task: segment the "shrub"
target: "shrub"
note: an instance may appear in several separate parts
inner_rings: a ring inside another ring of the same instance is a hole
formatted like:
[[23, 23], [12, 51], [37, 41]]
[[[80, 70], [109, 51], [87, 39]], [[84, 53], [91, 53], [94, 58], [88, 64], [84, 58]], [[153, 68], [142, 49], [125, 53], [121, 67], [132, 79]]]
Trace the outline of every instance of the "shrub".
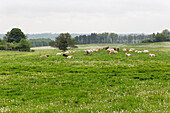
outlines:
[[7, 48], [7, 46], [5, 45], [0, 45], [0, 50], [6, 50]]

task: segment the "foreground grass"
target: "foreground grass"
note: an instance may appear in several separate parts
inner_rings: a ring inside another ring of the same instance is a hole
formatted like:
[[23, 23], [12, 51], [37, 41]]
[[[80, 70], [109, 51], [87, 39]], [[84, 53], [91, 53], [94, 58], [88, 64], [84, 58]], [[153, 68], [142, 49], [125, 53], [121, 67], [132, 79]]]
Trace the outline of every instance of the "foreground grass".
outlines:
[[[81, 45], [81, 50], [76, 53], [72, 53], [75, 59], [68, 59], [62, 56], [58, 56], [54, 55], [60, 50], [37, 50], [31, 53], [27, 52], [10, 52], [0, 51], [0, 56], [0, 112], [161, 112], [169, 112], [170, 110], [168, 107], [170, 103], [169, 83], [170, 77], [170, 48], [161, 43], [162, 46], [150, 46], [150, 44], [140, 45], [110, 45], [111, 47], [118, 46], [122, 48], [125, 47], [129, 48], [132, 47], [138, 50], [148, 49], [152, 53], [156, 54], [156, 57], [151, 57], [146, 53], [139, 54], [135, 53], [131, 53], [133, 57], [125, 57], [125, 52], [121, 51], [117, 54], [109, 55], [106, 51], [102, 50], [93, 53], [89, 55], [85, 55], [83, 48], [101, 47], [105, 45]], [[40, 58], [39, 55], [49, 54], [51, 56], [47, 58]]]

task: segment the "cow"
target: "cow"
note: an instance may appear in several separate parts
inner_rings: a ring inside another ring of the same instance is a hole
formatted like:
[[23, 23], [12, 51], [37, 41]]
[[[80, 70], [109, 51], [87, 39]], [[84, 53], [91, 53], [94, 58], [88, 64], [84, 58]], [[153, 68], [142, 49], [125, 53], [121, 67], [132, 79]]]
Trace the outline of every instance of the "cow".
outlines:
[[62, 55], [63, 53], [62, 51], [61, 53], [57, 53], [56, 55]]
[[63, 54], [63, 56], [69, 58], [69, 59], [73, 59], [75, 57], [71, 56], [68, 56], [70, 55]]
[[143, 53], [143, 51], [139, 51], [137, 50], [134, 52], [139, 53]]
[[93, 49], [94, 52], [96, 52], [100, 50], [100, 48], [97, 48]]
[[119, 51], [120, 48], [114, 48], [114, 50]]
[[127, 51], [129, 49], [124, 48], [123, 51]]
[[149, 51], [148, 50], [144, 50], [143, 53], [148, 53]]
[[110, 46], [105, 46], [107, 47], [103, 47], [103, 49], [107, 50], [109, 47]]
[[155, 56], [155, 54], [151, 54], [150, 52], [149, 56], [152, 56], [150, 57]]
[[94, 51], [92, 50], [85, 50], [86, 54], [87, 55], [91, 53], [92, 52]]
[[48, 55], [39, 56], [42, 58], [43, 57], [49, 57], [49, 55]]
[[133, 56], [131, 54], [127, 54], [126, 52], [126, 56]]

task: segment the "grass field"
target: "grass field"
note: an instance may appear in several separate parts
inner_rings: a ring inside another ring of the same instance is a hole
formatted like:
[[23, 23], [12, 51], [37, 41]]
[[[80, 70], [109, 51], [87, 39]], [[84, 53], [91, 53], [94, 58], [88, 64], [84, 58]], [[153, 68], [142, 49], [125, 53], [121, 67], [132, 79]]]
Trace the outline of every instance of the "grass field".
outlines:
[[[170, 42], [161, 42], [163, 43], [141, 44], [102, 44], [80, 45], [76, 53], [71, 53], [74, 57], [74, 59], [68, 59], [62, 56], [56, 56], [56, 53], [61, 52], [57, 49], [36, 49], [35, 52], [20, 52], [0, 51], [0, 112], [46, 112], [44, 113], [53, 112], [62, 112], [66, 113], [71, 112], [75, 113], [76, 112], [85, 113], [92, 112], [96, 113], [98, 112], [102, 113], [113, 112], [139, 112], [146, 113], [150, 112], [163, 113], [170, 113], [170, 85], [169, 87], [170, 79]], [[104, 49], [97, 52], [94, 52], [89, 55], [85, 55], [84, 49], [89, 49], [98, 47], [101, 48], [108, 45], [111, 47], [132, 48], [139, 50], [148, 50], [157, 56], [155, 57], [150, 57], [148, 53], [137, 53], [133, 52], [131, 57], [126, 57], [125, 52], [121, 51], [117, 54], [113, 54], [109, 55]], [[49, 53], [50, 57], [46, 58], [40, 58], [40, 55], [44, 55]]]

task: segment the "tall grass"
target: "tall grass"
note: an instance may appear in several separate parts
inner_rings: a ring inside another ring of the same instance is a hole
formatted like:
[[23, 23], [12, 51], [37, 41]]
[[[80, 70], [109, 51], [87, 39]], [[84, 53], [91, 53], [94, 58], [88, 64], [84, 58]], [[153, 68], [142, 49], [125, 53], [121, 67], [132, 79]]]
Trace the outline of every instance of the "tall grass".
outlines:
[[[89, 55], [86, 55], [83, 49], [87, 49], [86, 47], [90, 48], [107, 46], [107, 44], [103, 45], [85, 45], [87, 46], [80, 45], [82, 48], [78, 52], [69, 54], [74, 56], [74, 59], [68, 59], [62, 56], [56, 56], [55, 54], [60, 51], [56, 49], [50, 50], [35, 50], [35, 52], [12, 52], [0, 51], [0, 112], [85, 112], [146, 112], [169, 112], [170, 96], [169, 90], [170, 70], [170, 47], [165, 46], [165, 48], [161, 42], [162, 47], [150, 46], [150, 44], [145, 44], [145, 46], [137, 45], [116, 45], [122, 48], [126, 47], [129, 48], [133, 47], [134, 49], [141, 50], [148, 49], [150, 53], [154, 53], [157, 57], [149, 57], [148, 53], [131, 53], [132, 57], [126, 57], [125, 52], [121, 51], [117, 54], [113, 54], [109, 55], [105, 50], [101, 50], [98, 52], [94, 52]], [[38, 56], [48, 54], [51, 56], [47, 58], [41, 58]], [[111, 47], [115, 47], [115, 45], [110, 44]]]

